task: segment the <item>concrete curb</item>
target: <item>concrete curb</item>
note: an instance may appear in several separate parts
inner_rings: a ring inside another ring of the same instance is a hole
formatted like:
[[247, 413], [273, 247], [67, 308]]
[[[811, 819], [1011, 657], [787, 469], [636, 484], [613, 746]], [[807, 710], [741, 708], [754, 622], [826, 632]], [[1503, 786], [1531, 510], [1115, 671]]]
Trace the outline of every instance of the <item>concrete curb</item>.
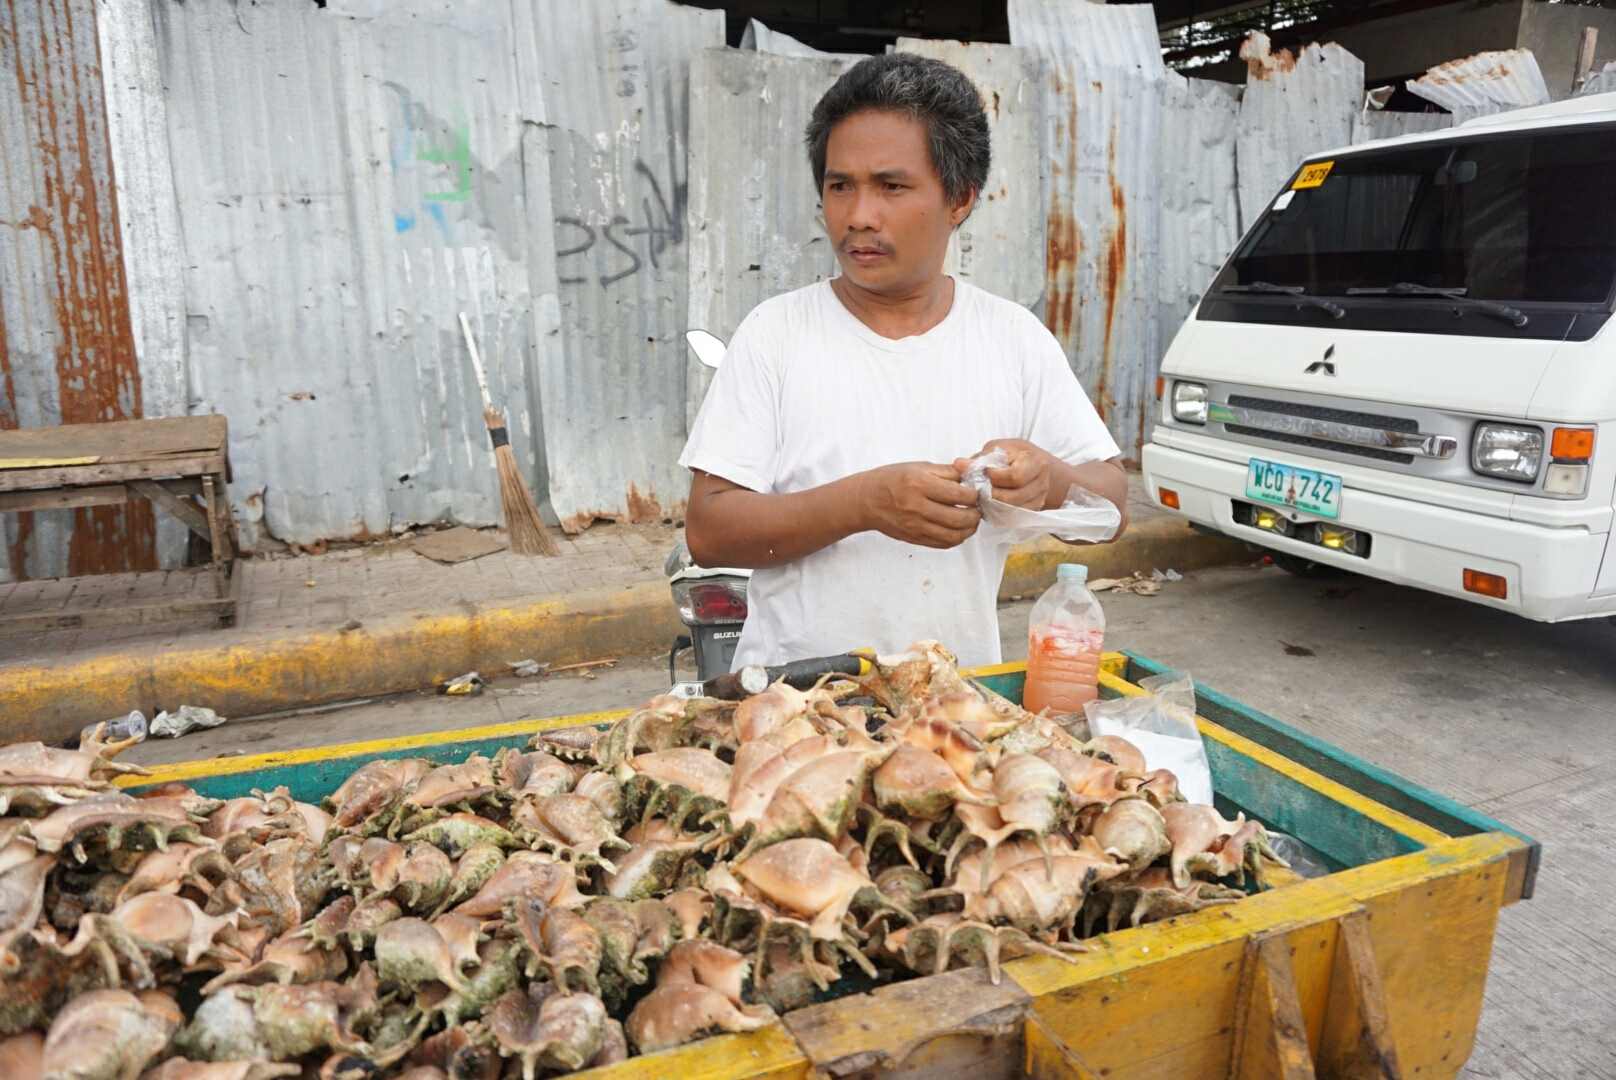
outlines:
[[[75, 740], [82, 726], [139, 708], [152, 717], [156, 709], [188, 704], [209, 707], [226, 716], [248, 716], [311, 704], [375, 696], [430, 687], [471, 670], [504, 673], [506, 661], [529, 657], [556, 665], [663, 651], [682, 629], [663, 583], [651, 582], [620, 589], [592, 590], [542, 602], [473, 604], [453, 612], [404, 614], [371, 619], [355, 630], [247, 637], [216, 645], [147, 646], [54, 663], [37, 661], [0, 665], [0, 743], [36, 739], [55, 744]], [[1060, 561], [1084, 561], [1094, 577], [1119, 576], [1153, 568], [1187, 570], [1250, 560], [1244, 545], [1192, 532], [1179, 518], [1161, 517], [1138, 522], [1116, 546], [1073, 547], [1051, 540], [1016, 548], [1008, 559], [1000, 596], [1035, 594], [1048, 585]]]

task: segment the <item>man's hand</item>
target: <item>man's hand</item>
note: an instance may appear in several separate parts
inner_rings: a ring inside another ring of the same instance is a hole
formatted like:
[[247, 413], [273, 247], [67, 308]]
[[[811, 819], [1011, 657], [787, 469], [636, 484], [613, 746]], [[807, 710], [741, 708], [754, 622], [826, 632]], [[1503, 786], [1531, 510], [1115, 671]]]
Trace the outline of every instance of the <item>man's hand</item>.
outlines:
[[882, 467], [851, 477], [853, 509], [862, 529], [872, 529], [903, 542], [938, 549], [954, 548], [974, 534], [982, 518], [976, 507], [977, 491], [960, 483], [960, 473], [956, 467], [930, 463], [904, 463]]
[[[1049, 508], [1053, 470], [1051, 455], [1029, 441], [1018, 439], [997, 439], [989, 442], [973, 458], [1002, 449], [1010, 459], [1007, 467], [986, 469], [986, 475], [993, 486], [992, 498], [1004, 503], [1037, 511]], [[970, 459], [962, 458], [955, 461], [955, 467], [961, 474], [968, 467]], [[1065, 488], [1058, 494], [1064, 500]]]

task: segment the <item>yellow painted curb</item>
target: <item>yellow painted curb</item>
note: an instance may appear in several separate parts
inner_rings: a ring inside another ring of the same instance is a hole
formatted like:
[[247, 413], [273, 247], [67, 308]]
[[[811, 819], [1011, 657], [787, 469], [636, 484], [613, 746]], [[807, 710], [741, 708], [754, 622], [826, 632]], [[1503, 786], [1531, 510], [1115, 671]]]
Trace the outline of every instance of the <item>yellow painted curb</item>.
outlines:
[[476, 604], [447, 613], [393, 615], [369, 620], [351, 632], [325, 631], [282, 636], [244, 634], [225, 644], [141, 648], [93, 657], [0, 666], [0, 743], [31, 739], [55, 743], [75, 739], [83, 725], [139, 709], [147, 712], [187, 704], [211, 708], [226, 716], [246, 716], [317, 703], [380, 695], [432, 686], [471, 670], [504, 673], [506, 661], [531, 658], [557, 665], [607, 657], [645, 654], [666, 647], [682, 629], [664, 583], [656, 582], [570, 594], [561, 599], [512, 605]]
[[[471, 670], [504, 673], [506, 661], [529, 658], [558, 665], [617, 656], [645, 655], [664, 650], [682, 630], [664, 582], [648, 582], [621, 589], [592, 590], [545, 601], [467, 605], [449, 612], [402, 614], [370, 619], [356, 630], [283, 634], [237, 632], [225, 644], [140, 645], [102, 655], [0, 665], [0, 744], [34, 738], [54, 744], [73, 740], [84, 725], [140, 709], [152, 717], [156, 709], [188, 704], [211, 708], [230, 718], [429, 687]], [[1251, 559], [1243, 545], [1194, 533], [1179, 519], [1162, 517], [1136, 523], [1115, 546], [1073, 547], [1052, 540], [1013, 549], [1007, 563], [1000, 596], [1035, 594], [1052, 582], [1059, 562], [1085, 561], [1094, 577], [1119, 576], [1153, 568], [1187, 570]]]

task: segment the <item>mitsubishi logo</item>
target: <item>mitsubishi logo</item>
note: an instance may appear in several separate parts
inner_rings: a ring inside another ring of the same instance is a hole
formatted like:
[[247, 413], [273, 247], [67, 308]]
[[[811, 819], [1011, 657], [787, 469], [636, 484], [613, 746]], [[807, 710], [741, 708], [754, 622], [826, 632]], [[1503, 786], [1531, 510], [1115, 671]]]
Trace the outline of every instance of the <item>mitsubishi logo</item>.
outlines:
[[1304, 374], [1321, 374], [1335, 377], [1335, 366], [1331, 360], [1336, 349], [1332, 343], [1325, 351], [1322, 359], [1311, 364], [1304, 370]]

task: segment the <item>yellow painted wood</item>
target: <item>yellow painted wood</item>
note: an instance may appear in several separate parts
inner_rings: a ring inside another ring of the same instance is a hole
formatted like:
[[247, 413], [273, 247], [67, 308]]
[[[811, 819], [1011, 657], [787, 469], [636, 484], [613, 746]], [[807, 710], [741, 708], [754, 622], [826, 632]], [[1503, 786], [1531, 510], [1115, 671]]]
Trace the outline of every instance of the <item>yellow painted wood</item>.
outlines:
[[[1446, 834], [1415, 819], [1383, 805], [1222, 726], [1197, 716], [1196, 721], [1202, 735], [1226, 745], [1238, 753], [1294, 780], [1422, 845], [1429, 846], [1447, 839]], [[1145, 693], [1138, 686], [1101, 670], [1099, 684], [1128, 697]]]
[[1078, 1054], [1052, 1034], [1036, 1013], [1029, 1012], [1025, 1018], [1024, 1031], [1024, 1071], [1028, 1080], [1101, 1080], [1101, 1074], [1088, 1065]]
[[1118, 678], [1124, 677], [1128, 668], [1129, 660], [1126, 654], [1119, 652], [1108, 652], [1102, 654], [1100, 662], [1100, 670]]
[[759, 1031], [742, 1035], [720, 1035], [689, 1045], [653, 1054], [633, 1057], [614, 1065], [572, 1074], [580, 1080], [806, 1080], [809, 1074], [809, 1062], [781, 1025], [773, 1025]]
[[1366, 913], [1361, 910], [1341, 920], [1331, 980], [1325, 1030], [1317, 1042], [1316, 1062], [1320, 1074], [1330, 1080], [1404, 1080], [1390, 1026], [1390, 1011]]
[[609, 723], [628, 715], [631, 710], [612, 711], [520, 721], [451, 731], [221, 759], [208, 759], [153, 767], [150, 775], [118, 777], [115, 782], [125, 786], [138, 786], [252, 772], [264, 769], [298, 765], [346, 757], [370, 758], [389, 753], [439, 745], [447, 741], [470, 741], [521, 736], [549, 729]]
[[959, 674], [966, 678], [980, 678], [1006, 674], [1022, 672], [1026, 667], [1026, 661], [1013, 662], [959, 669]]
[[87, 456], [83, 457], [51, 458], [0, 458], [0, 469], [15, 469], [57, 467], [95, 464], [101, 459], [97, 456]]
[[[1320, 1037], [1337, 930], [1333, 924], [1364, 908], [1369, 914], [1376, 955], [1381, 957], [1396, 1046], [1407, 1076], [1452, 1076], [1467, 1052], [1479, 1015], [1480, 998], [1508, 861], [1525, 843], [1504, 833], [1444, 840], [1424, 850], [1254, 896], [1237, 904], [1098, 937], [1095, 949], [1067, 963], [1036, 957], [1007, 963], [1005, 973], [1035, 997], [1033, 1007], [1052, 1032], [1110, 1080], [1223, 1080], [1228, 1074], [1246, 938], [1279, 932], [1287, 935], [1303, 1018], [1311, 1040]], [[1382, 919], [1377, 906], [1392, 912]]]
[[1288, 938], [1281, 933], [1250, 939], [1246, 944], [1235, 1022], [1235, 1036], [1229, 1071], [1230, 1080], [1314, 1080], [1314, 1072]]
[[1440, 1080], [1456, 1076], [1470, 1053], [1481, 1012], [1499, 909], [1503, 904], [1508, 865], [1496, 862], [1363, 898], [1368, 927], [1382, 979], [1393, 1041], [1404, 1077]]

